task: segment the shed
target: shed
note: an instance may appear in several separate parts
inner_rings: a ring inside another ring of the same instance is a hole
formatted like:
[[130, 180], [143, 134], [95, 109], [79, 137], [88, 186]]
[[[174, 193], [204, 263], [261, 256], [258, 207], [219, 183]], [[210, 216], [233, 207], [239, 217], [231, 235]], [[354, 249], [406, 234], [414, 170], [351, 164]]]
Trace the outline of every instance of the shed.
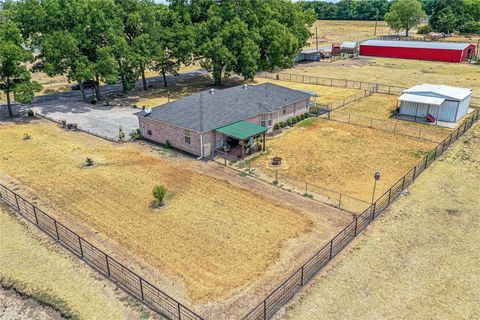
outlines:
[[359, 42], [351, 41], [346, 41], [341, 44], [341, 51], [342, 53], [351, 54], [358, 54], [359, 44]]
[[297, 55], [294, 60], [295, 64], [296, 62], [305, 61], [320, 61], [321, 57], [321, 49], [307, 49], [300, 51]]
[[400, 106], [399, 115], [409, 116], [417, 118], [424, 118], [430, 115], [437, 121], [441, 121], [455, 123], [468, 113], [469, 106], [472, 93], [471, 89], [453, 87], [444, 85], [422, 84], [403, 91], [403, 95], [399, 97]]
[[451, 62], [462, 62], [474, 56], [476, 48], [474, 44], [466, 43], [431, 42], [417, 41], [395, 41], [373, 40], [368, 40], [360, 44], [360, 55], [382, 57], [424, 60]]

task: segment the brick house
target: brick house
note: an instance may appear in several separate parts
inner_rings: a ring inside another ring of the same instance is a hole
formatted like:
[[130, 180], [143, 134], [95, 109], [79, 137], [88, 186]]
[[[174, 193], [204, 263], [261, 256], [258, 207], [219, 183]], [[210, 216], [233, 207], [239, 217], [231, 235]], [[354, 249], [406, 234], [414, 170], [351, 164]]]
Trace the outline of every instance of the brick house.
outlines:
[[200, 157], [209, 157], [217, 148], [232, 154], [241, 150], [242, 156], [253, 152], [255, 146], [259, 146], [259, 138], [263, 137], [263, 150], [265, 146], [265, 133], [272, 131], [275, 124], [291, 117], [308, 111], [311, 94], [304, 92], [269, 83], [252, 86], [243, 85], [221, 90], [210, 89], [160, 106], [152, 109], [147, 109], [137, 113], [140, 129], [144, 138], [163, 144], [168, 144], [175, 148]]

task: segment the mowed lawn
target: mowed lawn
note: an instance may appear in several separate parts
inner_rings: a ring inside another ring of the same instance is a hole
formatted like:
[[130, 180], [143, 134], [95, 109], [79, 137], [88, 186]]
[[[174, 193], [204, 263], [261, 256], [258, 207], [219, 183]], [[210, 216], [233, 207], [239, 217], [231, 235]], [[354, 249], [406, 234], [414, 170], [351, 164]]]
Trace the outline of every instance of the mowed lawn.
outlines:
[[[42, 121], [34, 121], [30, 123], [0, 124], [0, 180], [8, 181], [12, 179], [31, 190], [54, 209], [58, 218], [76, 231], [76, 226], [71, 224], [70, 217], [80, 224], [120, 245], [168, 275], [182, 280], [192, 301], [208, 301], [226, 296], [234, 290], [257, 279], [278, 260], [286, 243], [312, 230], [312, 221], [300, 210], [279, 201], [274, 201], [229, 183], [188, 169], [193, 160], [160, 155], [151, 148], [132, 143], [126, 144], [115, 144], [81, 133], [67, 132], [55, 125]], [[152, 208], [152, 188], [159, 184], [165, 185], [168, 190], [166, 202], [168, 206], [160, 210]], [[92, 158], [97, 165], [92, 168], [83, 168], [86, 157]], [[30, 140], [23, 140], [25, 132], [31, 136]], [[335, 231], [328, 226], [324, 226], [330, 233]]]
[[109, 281], [100, 277], [97, 273], [69, 253], [65, 253], [63, 248], [52, 244], [48, 237], [29, 223], [16, 216], [10, 208], [0, 201], [0, 281], [3, 286], [12, 287], [16, 290], [43, 303], [53, 306], [64, 315], [76, 319], [161, 319], [117, 288]]
[[318, 118], [310, 118], [299, 125], [286, 131], [284, 135], [267, 140], [267, 146], [269, 153], [254, 160], [254, 165], [274, 176], [274, 171], [269, 164], [270, 158], [275, 155], [283, 158], [284, 165], [277, 171], [286, 175], [296, 177], [315, 185], [326, 188], [367, 201], [371, 201], [373, 186], [373, 176], [375, 171], [379, 170], [383, 176], [377, 184], [377, 197], [390, 187], [425, 156], [426, 152], [432, 150], [435, 144], [381, 131]]
[[441, 158], [432, 165], [380, 218], [343, 253], [338, 256], [330, 267], [320, 273], [317, 279], [289, 306], [284, 314], [276, 319], [300, 319], [304, 320], [339, 319], [477, 319], [480, 314], [480, 222], [479, 218], [480, 206], [480, 124], [476, 125]]

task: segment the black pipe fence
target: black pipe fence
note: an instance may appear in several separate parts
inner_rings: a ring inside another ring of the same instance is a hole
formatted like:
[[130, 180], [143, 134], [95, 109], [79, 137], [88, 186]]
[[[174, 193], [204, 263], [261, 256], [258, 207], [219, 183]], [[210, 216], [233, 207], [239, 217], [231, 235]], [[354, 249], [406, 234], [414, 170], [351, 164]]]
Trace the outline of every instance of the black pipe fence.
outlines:
[[443, 140], [445, 133], [444, 131], [437, 130], [426, 127], [415, 126], [387, 119], [378, 119], [352, 113], [338, 111], [334, 111], [323, 115], [320, 117], [330, 120], [349, 124], [364, 127], [375, 129], [395, 134], [407, 136], [418, 139], [438, 143]]
[[440, 143], [424, 158], [361, 214], [357, 217], [295, 272], [290, 276], [281, 284], [274, 289], [271, 293], [241, 320], [264, 320], [272, 318], [274, 314], [286, 304], [290, 299], [350, 242], [359, 234], [376, 218], [427, 168], [454, 142], [466, 132], [479, 118], [480, 110], [476, 110], [467, 120]]
[[60, 244], [129, 294], [168, 319], [173, 320], [203, 320], [203, 318], [152, 284], [101, 250], [55, 219], [21, 196], [4, 185], [0, 184], [0, 199], [11, 207], [23, 217], [36, 226], [55, 240]]

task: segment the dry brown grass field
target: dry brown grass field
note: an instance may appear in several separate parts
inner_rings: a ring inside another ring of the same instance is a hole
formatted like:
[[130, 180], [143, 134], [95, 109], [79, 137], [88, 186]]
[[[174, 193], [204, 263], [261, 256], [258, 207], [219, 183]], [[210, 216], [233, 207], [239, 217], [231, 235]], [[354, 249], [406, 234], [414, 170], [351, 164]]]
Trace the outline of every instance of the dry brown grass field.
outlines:
[[[11, 209], [0, 203], [0, 287], [12, 287], [16, 290], [44, 304], [52, 305], [66, 317], [77, 319], [160, 319], [158, 317], [134, 300], [118, 289], [110, 282], [102, 278], [94, 271], [74, 257], [67, 253], [36, 228], [15, 215]], [[9, 319], [7, 310], [1, 310], [0, 316], [6, 312], [5, 316]]]
[[377, 169], [382, 173], [382, 177], [377, 186], [377, 197], [390, 187], [399, 179], [429, 151], [433, 148], [435, 144], [377, 130], [360, 127], [319, 118], [311, 118], [293, 128], [286, 130], [284, 135], [267, 140], [268, 154], [255, 159], [253, 163], [259, 170], [268, 173], [274, 181], [274, 169], [270, 167], [269, 162], [270, 158], [275, 155], [283, 158], [284, 165], [277, 171], [286, 175], [296, 177], [315, 185], [336, 191], [368, 202], [371, 201], [373, 185], [373, 174]]
[[[314, 48], [316, 41], [315, 33], [318, 29], [318, 42], [320, 47], [330, 45], [334, 42], [355, 41], [363, 40], [369, 38], [374, 37], [375, 21], [353, 21], [331, 20], [317, 20], [312, 27], [311, 31], [313, 34], [309, 41], [308, 48]], [[377, 35], [388, 34], [392, 33], [390, 29], [384, 21], [379, 21], [377, 28]]]
[[361, 92], [361, 90], [344, 88], [325, 86], [313, 84], [300, 83], [287, 81], [273, 80], [272, 79], [256, 78], [253, 84], [258, 84], [267, 82], [276, 84], [294, 89], [311, 92], [315, 92], [318, 96], [315, 101], [322, 104], [326, 104], [340, 100], [346, 97], [354, 95]]
[[282, 71], [295, 74], [306, 74], [313, 76], [325, 77], [372, 82], [387, 84], [395, 86], [408, 87], [423, 83], [444, 84], [454, 86], [470, 88], [474, 90], [473, 96], [480, 98], [480, 79], [478, 75], [480, 72], [480, 67], [477, 65], [401, 59], [379, 58], [369, 57], [362, 57], [354, 59], [341, 60], [331, 63], [321, 63], [315, 62], [303, 64], [297, 64], [294, 68]]
[[[351, 216], [302, 197], [298, 197], [242, 177], [213, 163], [203, 164], [160, 149], [132, 143], [114, 144], [82, 133], [66, 132], [55, 125], [42, 121], [27, 123], [4, 123], [0, 125], [0, 180], [12, 183], [26, 193], [27, 198], [35, 197], [47, 211], [88, 239], [96, 239], [121, 261], [132, 264], [135, 270], [141, 274], [153, 270], [150, 274], [163, 289], [185, 302], [196, 305], [210, 304], [210, 312], [216, 310], [211, 304], [234, 295], [239, 295], [245, 286], [263, 296], [272, 284], [276, 282], [292, 270], [297, 262], [303, 260], [351, 220]], [[152, 209], [152, 187], [158, 184], [166, 185], [168, 191], [165, 209]], [[92, 158], [97, 164], [92, 168], [83, 167], [86, 157]], [[31, 140], [22, 140], [25, 133], [31, 134]], [[135, 269], [139, 265], [146, 266], [144, 271]], [[243, 299], [240, 303], [248, 304], [253, 302]], [[232, 308], [220, 312], [235, 312]]]
[[477, 319], [480, 312], [479, 298], [480, 294], [480, 221], [477, 216], [480, 211], [480, 190], [478, 183], [480, 179], [480, 124], [477, 124], [437, 161], [375, 222], [325, 269], [303, 293], [295, 298], [284, 314], [278, 314], [277, 319], [300, 319], [305, 320], [338, 319]]

